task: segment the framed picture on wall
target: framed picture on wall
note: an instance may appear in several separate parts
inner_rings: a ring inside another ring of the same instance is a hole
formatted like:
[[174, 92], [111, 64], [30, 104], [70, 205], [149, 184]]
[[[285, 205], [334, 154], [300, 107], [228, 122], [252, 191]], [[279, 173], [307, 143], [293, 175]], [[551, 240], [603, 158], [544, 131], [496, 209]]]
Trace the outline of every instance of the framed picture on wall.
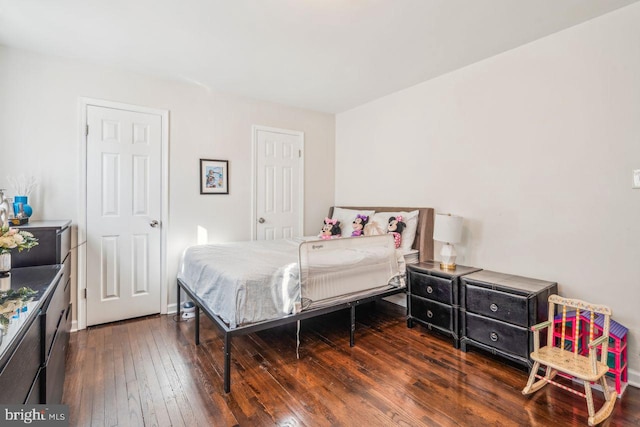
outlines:
[[229, 194], [229, 170], [228, 161], [224, 160], [200, 159], [200, 194]]

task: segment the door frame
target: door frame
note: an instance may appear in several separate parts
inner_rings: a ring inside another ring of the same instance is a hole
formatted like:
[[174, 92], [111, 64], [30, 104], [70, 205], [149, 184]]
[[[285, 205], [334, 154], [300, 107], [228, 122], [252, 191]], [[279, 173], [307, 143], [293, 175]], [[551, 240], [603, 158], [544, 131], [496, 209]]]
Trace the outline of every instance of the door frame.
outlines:
[[257, 240], [257, 186], [258, 182], [257, 163], [257, 151], [258, 137], [257, 135], [259, 131], [265, 131], [285, 134], [299, 137], [301, 141], [301, 155], [299, 158], [299, 189], [298, 200], [299, 198], [298, 208], [299, 212], [298, 225], [301, 235], [304, 235], [304, 175], [305, 153], [304, 144], [305, 140], [304, 136], [304, 132], [292, 130], [270, 127], [259, 125], [252, 125], [252, 187], [251, 210], [251, 240]]
[[169, 147], [169, 111], [123, 103], [84, 97], [80, 97], [78, 102], [79, 110], [79, 152], [80, 160], [78, 202], [77, 272], [76, 301], [77, 324], [75, 329], [85, 329], [87, 320], [86, 312], [87, 308], [85, 294], [87, 283], [86, 255], [87, 243], [86, 229], [87, 223], [87, 140], [88, 106], [95, 106], [157, 115], [161, 116], [161, 205], [160, 222], [161, 226], [160, 277], [160, 285], [161, 299], [160, 306], [161, 314], [166, 314], [168, 310], [168, 281], [166, 253], [169, 222], [169, 207], [168, 192], [169, 188], [168, 171], [169, 161], [168, 157]]

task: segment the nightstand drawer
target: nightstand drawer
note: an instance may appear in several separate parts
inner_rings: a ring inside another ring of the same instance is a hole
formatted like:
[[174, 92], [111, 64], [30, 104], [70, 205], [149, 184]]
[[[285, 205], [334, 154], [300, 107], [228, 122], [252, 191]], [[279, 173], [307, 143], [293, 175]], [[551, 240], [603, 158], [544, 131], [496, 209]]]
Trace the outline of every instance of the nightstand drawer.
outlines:
[[411, 289], [411, 294], [422, 296], [426, 298], [448, 304], [454, 304], [453, 292], [454, 288], [453, 284], [453, 280], [427, 275], [411, 271], [409, 274], [409, 278]]
[[491, 347], [525, 358], [529, 358], [529, 331], [525, 328], [480, 316], [470, 313], [463, 313], [463, 333], [466, 337]]
[[454, 311], [453, 307], [429, 300], [418, 297], [411, 296], [411, 315], [416, 319], [425, 323], [450, 331], [454, 330]]
[[525, 327], [527, 327], [529, 323], [528, 319], [529, 315], [527, 304], [528, 300], [526, 296], [508, 293], [477, 286], [467, 283], [465, 288], [464, 303], [467, 312], [471, 312]]

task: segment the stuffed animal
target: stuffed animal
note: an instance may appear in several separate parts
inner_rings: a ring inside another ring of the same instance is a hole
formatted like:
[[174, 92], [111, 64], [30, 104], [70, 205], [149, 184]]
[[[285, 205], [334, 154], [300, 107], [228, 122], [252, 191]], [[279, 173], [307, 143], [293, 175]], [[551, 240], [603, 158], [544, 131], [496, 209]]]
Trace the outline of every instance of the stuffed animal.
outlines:
[[364, 234], [364, 228], [366, 225], [368, 221], [369, 217], [365, 215], [358, 214], [354, 220], [352, 224], [353, 230], [351, 236], [355, 237], [356, 236], [363, 236]]
[[338, 220], [329, 218], [328, 217], [324, 219], [324, 224], [318, 237], [325, 239], [329, 239], [336, 238], [341, 236], [340, 222]]
[[383, 235], [386, 234], [386, 226], [381, 225], [381, 224], [374, 220], [372, 220], [365, 225], [364, 230], [364, 235], [367, 236]]
[[397, 217], [390, 217], [387, 229], [387, 232], [392, 234], [395, 242], [395, 247], [398, 248], [400, 247], [402, 239], [402, 232], [406, 226], [403, 220], [402, 216], [398, 215]]

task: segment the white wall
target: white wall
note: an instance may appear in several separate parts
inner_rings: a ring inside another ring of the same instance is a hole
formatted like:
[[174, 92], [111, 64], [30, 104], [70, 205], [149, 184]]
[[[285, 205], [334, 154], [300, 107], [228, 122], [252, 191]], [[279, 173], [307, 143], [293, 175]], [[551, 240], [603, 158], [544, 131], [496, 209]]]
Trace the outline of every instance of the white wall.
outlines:
[[[333, 115], [315, 112], [213, 92], [201, 86], [113, 69], [74, 60], [66, 60], [0, 47], [0, 188], [7, 187], [6, 177], [22, 173], [38, 177], [40, 188], [29, 200], [34, 210], [34, 219], [71, 219], [77, 225], [79, 168], [79, 97], [88, 97], [170, 110], [170, 140], [168, 264], [171, 301], [175, 302], [175, 277], [180, 255], [185, 247], [196, 243], [196, 228], [199, 224], [207, 229], [210, 241], [249, 240], [251, 227], [251, 125], [259, 125], [303, 131], [305, 135], [305, 234], [314, 234], [333, 203], [335, 120]], [[229, 159], [230, 173], [230, 195], [199, 195], [199, 158]]]
[[465, 217], [464, 241], [459, 246], [459, 263], [514, 274], [557, 281], [562, 295], [611, 305], [615, 320], [630, 328], [629, 357], [635, 383], [640, 385], [640, 309], [640, 190], [631, 190], [632, 170], [640, 167], [640, 4], [634, 5], [343, 113], [336, 117], [336, 204], [433, 206], [439, 212], [451, 212]]

